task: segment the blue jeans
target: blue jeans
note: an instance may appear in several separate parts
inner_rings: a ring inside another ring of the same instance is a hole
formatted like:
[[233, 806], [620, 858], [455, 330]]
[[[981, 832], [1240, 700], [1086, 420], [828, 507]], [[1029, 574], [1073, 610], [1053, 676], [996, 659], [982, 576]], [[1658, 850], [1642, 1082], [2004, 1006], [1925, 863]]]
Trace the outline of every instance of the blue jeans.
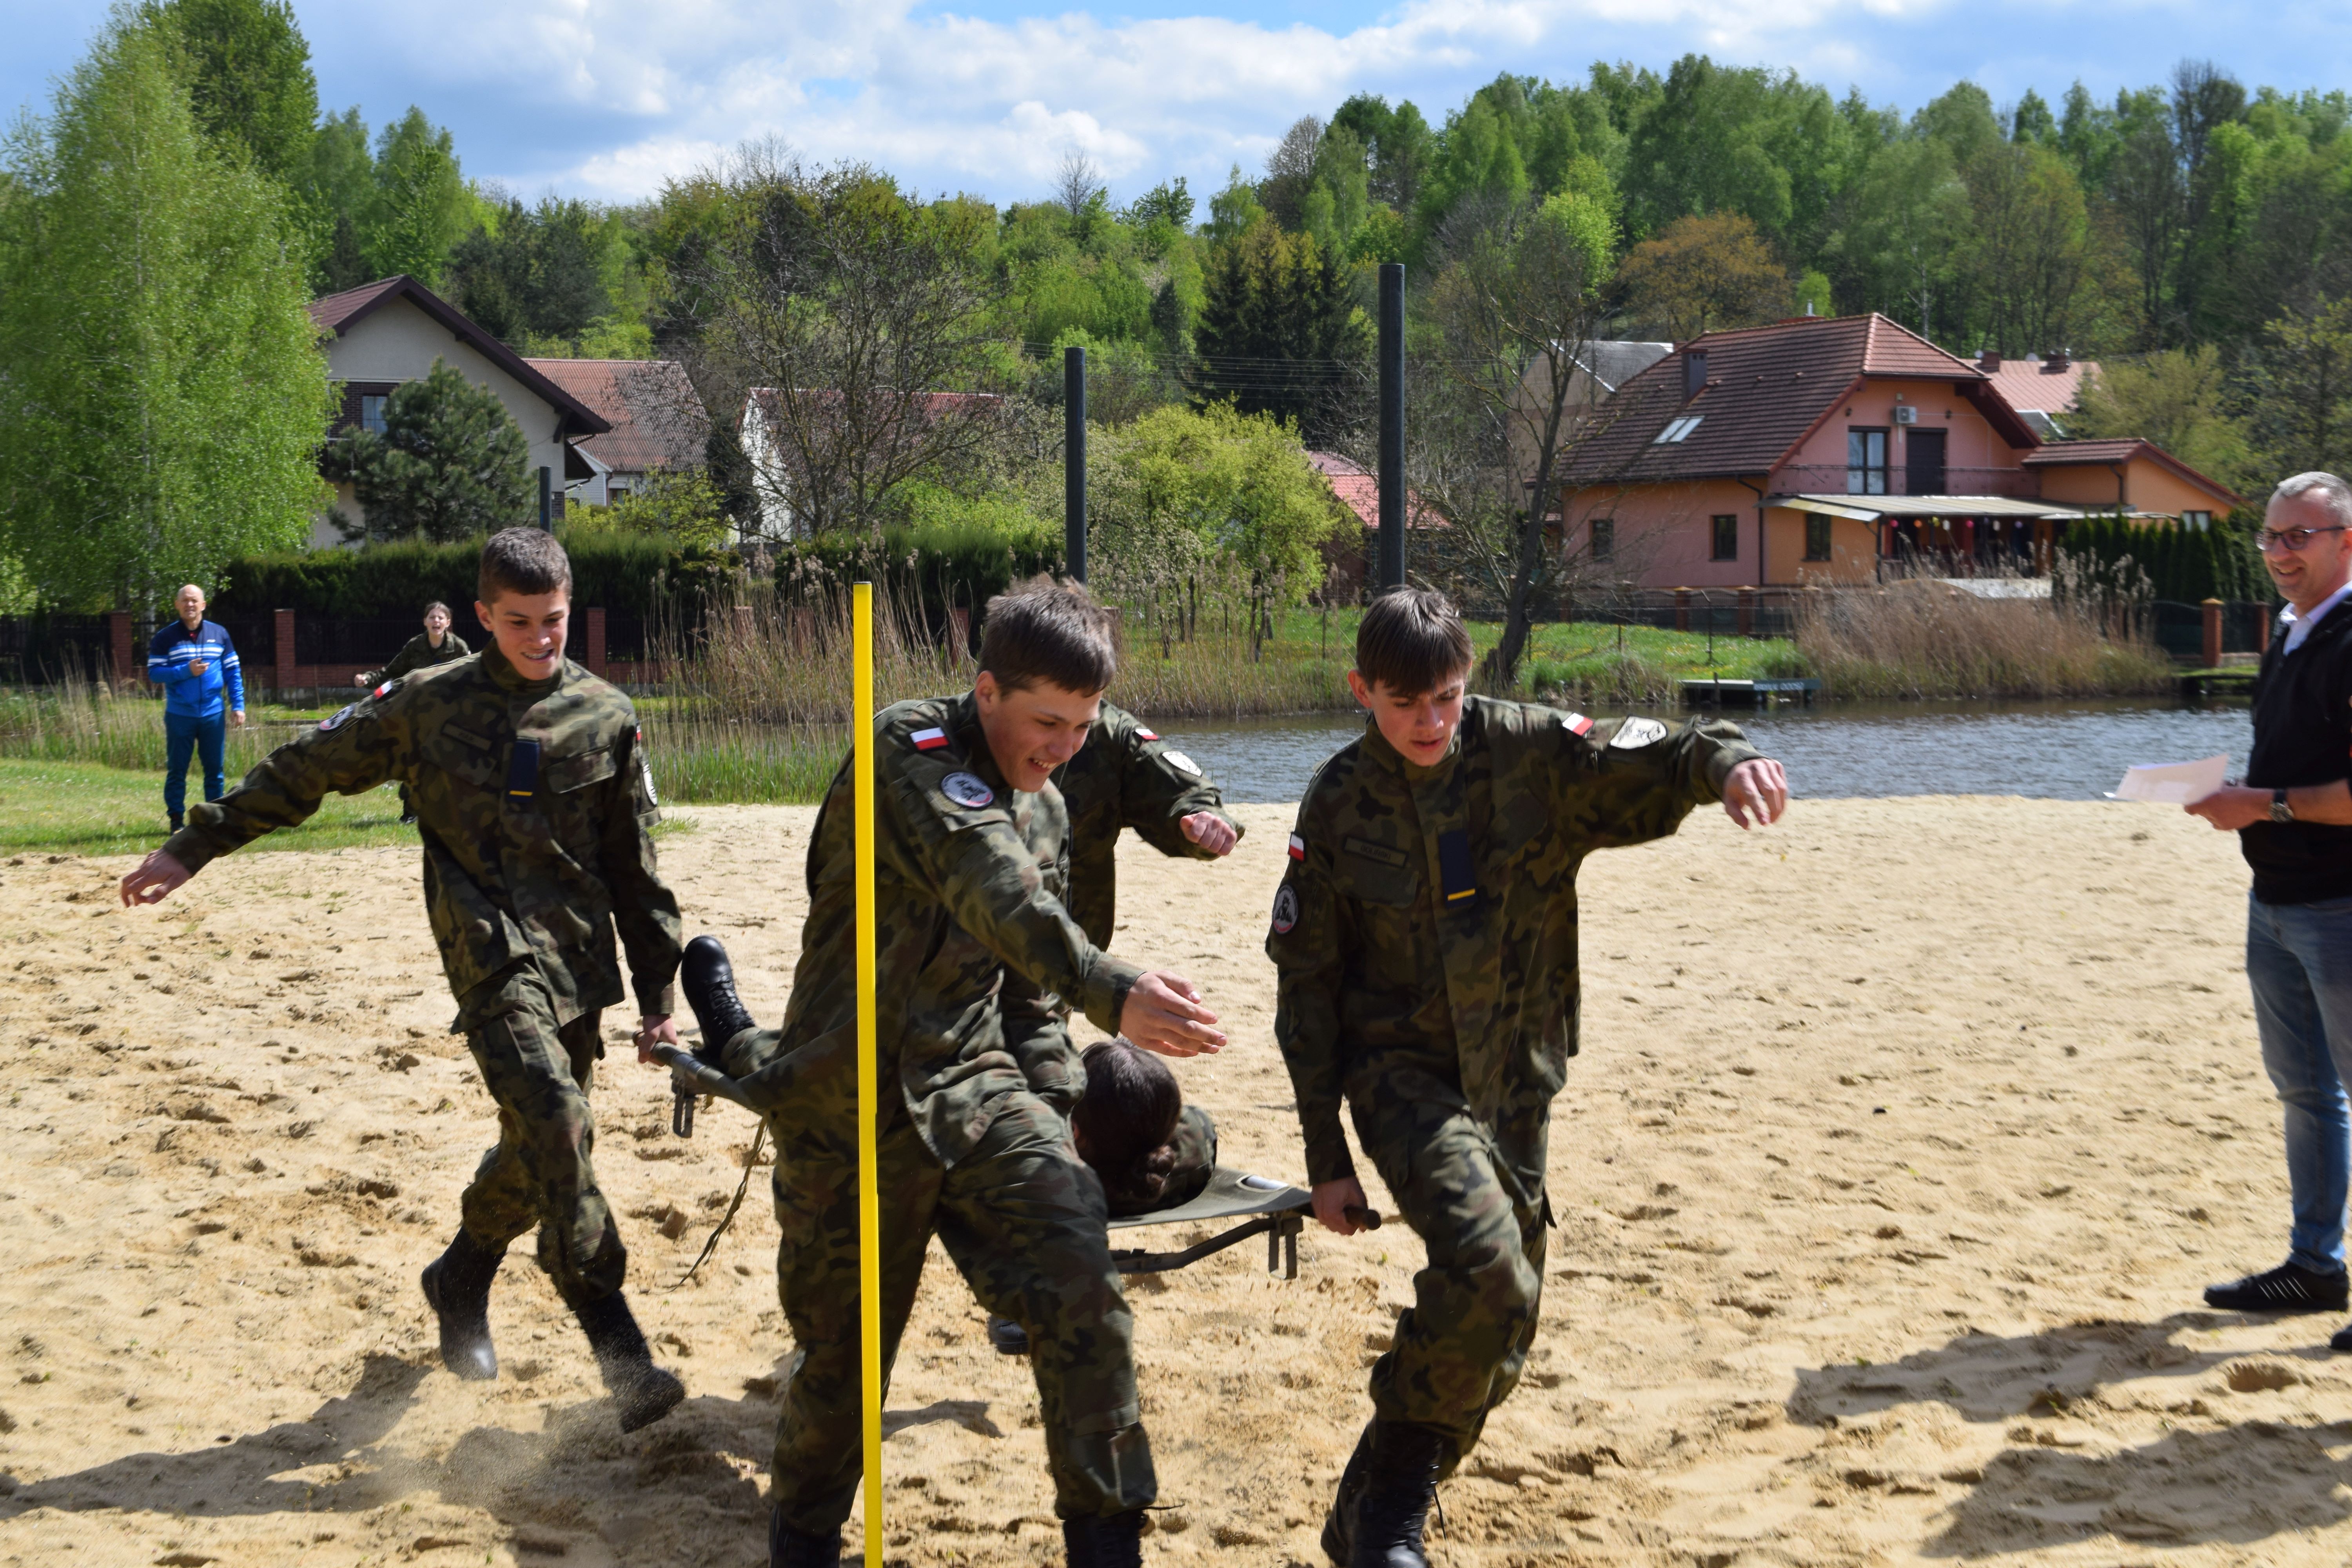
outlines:
[[2352, 1118], [2347, 1117], [2346, 1083], [2352, 1080], [2352, 897], [2297, 905], [2266, 905], [2250, 897], [2246, 963], [2265, 1067], [2284, 1108], [2284, 1137], [2292, 1209], [2291, 1261], [2309, 1269], [2331, 1273], [2344, 1267], [2347, 1196], [2352, 1194]]
[[204, 771], [204, 799], [216, 802], [224, 794], [224, 760], [226, 711], [205, 718], [166, 712], [164, 716], [167, 742], [164, 801], [169, 816], [181, 817], [184, 813], [186, 773], [193, 752], [200, 749]]

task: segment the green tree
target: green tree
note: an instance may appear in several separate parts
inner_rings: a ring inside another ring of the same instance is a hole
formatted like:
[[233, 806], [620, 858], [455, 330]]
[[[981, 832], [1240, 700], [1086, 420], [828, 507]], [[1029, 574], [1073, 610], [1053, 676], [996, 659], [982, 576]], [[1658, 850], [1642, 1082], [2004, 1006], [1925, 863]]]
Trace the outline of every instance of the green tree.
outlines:
[[1682, 216], [1627, 254], [1619, 279], [1630, 310], [1640, 321], [1654, 323], [1675, 341], [1695, 338], [1709, 331], [1760, 324], [1790, 313], [1790, 280], [1747, 216], [1738, 213]]
[[299, 245], [283, 190], [237, 157], [223, 157], [199, 131], [165, 37], [129, 14], [118, 15], [59, 88], [49, 116], [23, 122], [9, 143], [0, 210], [0, 555], [15, 556], [47, 604], [81, 608], [150, 608], [181, 581], [211, 582], [231, 558], [299, 544], [325, 498], [314, 463], [331, 407], [323, 358], [316, 350]]
[[1962, 239], [1962, 268], [1976, 324], [1993, 348], [2012, 355], [2072, 344], [2091, 264], [2091, 232], [2087, 207], [2079, 185], [2063, 159], [2040, 145], [1993, 141], [1982, 143], [1964, 168], [1971, 219]]
[[2203, 345], [2187, 350], [2168, 350], [2134, 359], [2111, 360], [2084, 380], [2078, 399], [2078, 412], [2065, 421], [2070, 434], [2086, 437], [2137, 437], [2150, 441], [2225, 485], [2241, 489], [2253, 480], [2252, 452], [2243, 421], [2229, 411], [2230, 394], [2226, 368], [2217, 347]]
[[453, 300], [472, 319], [503, 341], [519, 343], [529, 339], [573, 339], [610, 309], [612, 301], [604, 276], [607, 236], [602, 216], [583, 201], [548, 196], [533, 209], [509, 195], [490, 205], [491, 223], [475, 229], [450, 252], [447, 284]]
[[2270, 323], [2249, 375], [2250, 418], [2254, 442], [2269, 472], [2283, 475], [2322, 468], [2340, 473], [2352, 467], [2352, 300], [2320, 300], [2309, 310], [2291, 310]]
[[379, 135], [372, 197], [361, 228], [366, 257], [373, 277], [408, 274], [437, 289], [450, 253], [467, 231], [475, 216], [471, 195], [465, 186], [450, 132], [432, 125], [414, 106], [400, 121], [386, 125]]
[[319, 233], [314, 274], [320, 293], [338, 292], [373, 280], [362, 231], [373, 199], [374, 168], [368, 130], [356, 106], [339, 115], [329, 114], [318, 128], [311, 142], [309, 169], [300, 187]]
[[426, 378], [401, 384], [386, 398], [383, 432], [361, 430], [347, 437], [334, 455], [334, 470], [350, 480], [364, 513], [363, 524], [344, 523], [346, 533], [378, 541], [415, 539], [448, 543], [535, 521], [536, 495], [528, 465], [529, 443], [497, 395], [437, 358]]
[[318, 110], [317, 89], [307, 43], [288, 0], [151, 0], [140, 9], [142, 20], [165, 26], [178, 40], [194, 117], [204, 132], [241, 151], [258, 169], [285, 184], [297, 185], [308, 175]]
[[1348, 274], [1306, 234], [1286, 234], [1263, 216], [1244, 234], [1215, 248], [1204, 279], [1202, 306], [1193, 330], [1199, 360], [1191, 374], [1193, 395], [1202, 404], [1231, 399], [1244, 414], [1268, 414], [1295, 422], [1314, 440], [1327, 432], [1347, 364], [1365, 352], [1367, 332]]

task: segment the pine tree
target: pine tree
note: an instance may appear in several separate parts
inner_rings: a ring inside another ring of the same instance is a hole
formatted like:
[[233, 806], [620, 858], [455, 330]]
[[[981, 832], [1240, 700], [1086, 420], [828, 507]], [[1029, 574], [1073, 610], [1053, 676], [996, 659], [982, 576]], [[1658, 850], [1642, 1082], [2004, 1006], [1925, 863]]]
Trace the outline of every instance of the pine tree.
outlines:
[[334, 458], [334, 469], [349, 478], [364, 513], [363, 531], [369, 539], [383, 541], [417, 538], [446, 543], [533, 521], [534, 500], [527, 440], [493, 391], [469, 384], [461, 374], [437, 358], [426, 378], [400, 385], [386, 400], [383, 432], [359, 431], [346, 440]]

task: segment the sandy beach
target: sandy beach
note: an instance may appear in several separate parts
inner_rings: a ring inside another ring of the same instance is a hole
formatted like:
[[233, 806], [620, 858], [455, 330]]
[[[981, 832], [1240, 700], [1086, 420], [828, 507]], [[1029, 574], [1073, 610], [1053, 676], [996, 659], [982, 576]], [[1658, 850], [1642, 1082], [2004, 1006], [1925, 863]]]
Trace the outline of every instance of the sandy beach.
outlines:
[[[2352, 1552], [2352, 1366], [2324, 1348], [2341, 1319], [2249, 1320], [2202, 1311], [2199, 1289], [2284, 1256], [2286, 1199], [2274, 1100], [2259, 1066], [2241, 963], [2245, 877], [2233, 840], [2166, 808], [1981, 798], [1801, 803], [1781, 828], [1744, 836], [1710, 810], [1664, 844], [1595, 857], [1582, 874], [1585, 1049], [1556, 1109], [1544, 1326], [1526, 1382], [1442, 1499], [1439, 1564], [1875, 1564], [1951, 1559], [2091, 1565], [2343, 1563]], [[599, 1176], [625, 1227], [637, 1313], [690, 1399], [655, 1428], [617, 1436], [580, 1335], [520, 1243], [492, 1299], [502, 1379], [463, 1384], [441, 1370], [415, 1276], [454, 1230], [457, 1194], [492, 1134], [426, 932], [412, 851], [232, 857], [157, 910], [121, 910], [112, 886], [130, 862], [28, 856], [0, 865], [6, 1157], [0, 1231], [0, 1564], [761, 1564], [775, 1382], [790, 1349], [776, 1304], [764, 1173], [709, 1264], [675, 1289], [742, 1173], [751, 1121], [716, 1105], [687, 1142], [669, 1135], [667, 1078], [616, 1048], [597, 1080]], [[1129, 1289], [1162, 1498], [1146, 1561], [1318, 1564], [1321, 1510], [1367, 1409], [1361, 1385], [1421, 1256], [1406, 1230], [1342, 1239], [1309, 1230], [1295, 1282], [1269, 1277], [1253, 1243]], [[936, 1248], [887, 1403], [890, 1561], [926, 1565], [1059, 1563], [1027, 1365], [991, 1351], [971, 1297]], [[1178, 1070], [1221, 1126], [1226, 1162], [1286, 1179], [1301, 1174], [1287, 1081], [1272, 1045], [1273, 973], [1260, 949], [1290, 811], [1253, 806], [1243, 849], [1214, 867], [1124, 851], [1120, 951], [1198, 980], [1234, 1033], [1227, 1053]], [[756, 1014], [780, 1013], [799, 936], [807, 808], [689, 808], [661, 851], [690, 923], [727, 940]]]

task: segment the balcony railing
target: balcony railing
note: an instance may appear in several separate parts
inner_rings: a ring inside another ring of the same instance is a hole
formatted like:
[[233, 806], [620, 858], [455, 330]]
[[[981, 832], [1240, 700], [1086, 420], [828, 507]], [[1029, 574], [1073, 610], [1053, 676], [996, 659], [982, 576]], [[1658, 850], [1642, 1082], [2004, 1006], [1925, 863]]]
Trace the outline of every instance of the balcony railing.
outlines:
[[1880, 469], [1852, 468], [1843, 465], [1792, 465], [1777, 470], [1770, 488], [1778, 494], [1847, 494], [1866, 498], [1910, 495], [1982, 496], [2038, 500], [2041, 495], [2040, 473], [2015, 468], [1968, 468], [1949, 466], [1934, 474], [1911, 472], [1900, 467]]

